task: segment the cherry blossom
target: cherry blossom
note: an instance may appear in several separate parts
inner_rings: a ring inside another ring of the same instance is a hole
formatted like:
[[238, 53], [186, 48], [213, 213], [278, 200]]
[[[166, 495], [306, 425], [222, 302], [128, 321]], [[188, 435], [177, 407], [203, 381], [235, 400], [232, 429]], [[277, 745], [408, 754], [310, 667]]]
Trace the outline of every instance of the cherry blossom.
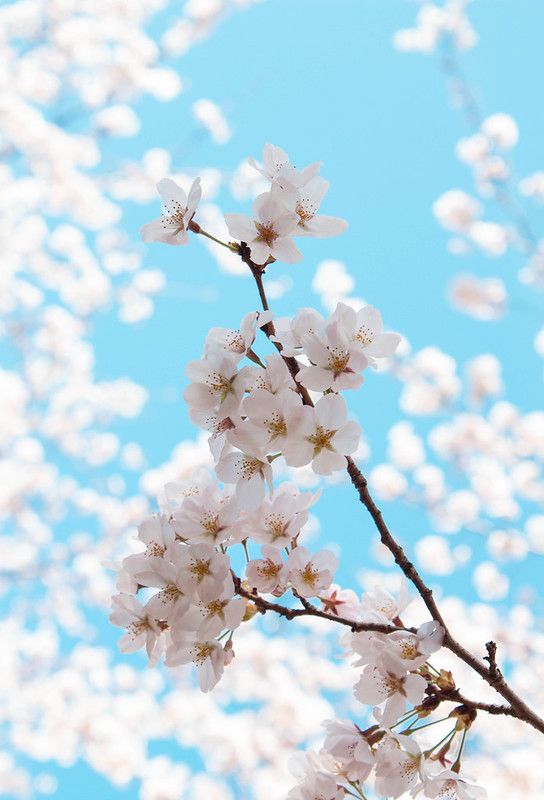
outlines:
[[289, 189], [294, 190], [304, 186], [317, 174], [320, 168], [321, 164], [316, 162], [300, 170], [292, 165], [286, 152], [279, 147], [269, 144], [265, 144], [263, 151], [263, 164], [259, 165], [253, 158], [249, 158], [248, 162], [256, 169], [273, 183], [276, 183], [285, 190]]
[[345, 401], [337, 395], [330, 394], [321, 398], [313, 408], [305, 406], [301, 409], [301, 418], [292, 436], [283, 449], [283, 454], [287, 463], [295, 467], [311, 463], [313, 469], [317, 474], [327, 475], [338, 469], [344, 468], [346, 463], [345, 456], [350, 455], [357, 449], [361, 428], [353, 421], [347, 421], [347, 407]]
[[166, 653], [165, 663], [169, 666], [173, 667], [184, 664], [193, 663], [196, 667], [200, 687], [203, 692], [207, 692], [214, 688], [223, 674], [225, 663], [225, 652], [222, 646], [214, 640], [200, 640], [191, 635], [181, 634], [174, 638]]
[[279, 548], [290, 546], [308, 520], [308, 508], [317, 502], [320, 492], [313, 494], [306, 492], [302, 494], [294, 484], [284, 482], [276, 489], [273, 496], [267, 495], [257, 509], [240, 520], [239, 525], [240, 535], [249, 537], [260, 544], [273, 546]]
[[316, 596], [323, 590], [328, 589], [332, 581], [338, 562], [337, 557], [330, 551], [324, 550], [312, 555], [305, 547], [298, 546], [290, 552], [287, 563], [289, 579], [294, 589], [303, 597], [311, 597]]
[[225, 219], [230, 233], [234, 238], [246, 243], [250, 248], [252, 260], [258, 264], [264, 265], [270, 257], [292, 264], [302, 260], [302, 255], [290, 237], [295, 234], [298, 226], [299, 218], [297, 214], [288, 210], [282, 202], [280, 193], [272, 191], [258, 195], [253, 206], [254, 219], [238, 214], [226, 214]]
[[331, 184], [320, 176], [316, 175], [297, 190], [294, 196], [290, 188], [285, 191], [286, 198], [285, 203], [290, 208], [294, 205], [294, 210], [299, 218], [297, 230], [297, 235], [308, 236], [319, 238], [324, 238], [341, 234], [347, 227], [347, 222], [343, 219], [318, 214], [319, 207]]
[[229, 540], [234, 532], [234, 526], [239, 514], [239, 509], [231, 494], [224, 491], [220, 491], [216, 485], [212, 484], [203, 488], [198, 494], [186, 497], [178, 508], [172, 512], [172, 523], [178, 537], [189, 542], [201, 542], [214, 545], [219, 545]]
[[393, 725], [405, 711], [407, 702], [417, 706], [423, 699], [427, 681], [419, 675], [408, 673], [398, 660], [392, 657], [388, 653], [384, 653], [377, 663], [368, 665], [363, 671], [355, 687], [355, 695], [359, 702], [380, 705], [385, 704], [379, 715], [380, 723], [385, 726]]
[[445, 770], [436, 776], [424, 781], [424, 791], [426, 796], [430, 798], [440, 798], [440, 800], [476, 800], [487, 796], [486, 791], [482, 788], [466, 782], [459, 774], [450, 770]]
[[225, 355], [215, 352], [211, 352], [201, 360], [189, 362], [186, 369], [187, 374], [192, 383], [184, 390], [184, 397], [192, 409], [196, 411], [216, 411], [224, 418], [238, 410], [245, 390], [245, 374], [244, 369], [237, 371], [237, 359], [233, 356]]
[[265, 484], [272, 485], [272, 472], [269, 460], [263, 452], [258, 442], [254, 441], [250, 435], [243, 436], [243, 443], [239, 434], [238, 444], [243, 448], [241, 452], [234, 451], [226, 454], [224, 452], [216, 466], [217, 477], [226, 483], [235, 484], [235, 495], [239, 506], [249, 511], [254, 510], [263, 500], [265, 493]]
[[305, 387], [315, 391], [354, 389], [359, 388], [363, 379], [358, 373], [366, 367], [368, 362], [365, 356], [351, 345], [350, 341], [339, 324], [335, 322], [329, 322], [325, 327], [324, 335], [309, 334], [302, 337], [302, 347], [311, 362], [310, 366], [302, 367], [299, 371], [297, 378]]
[[281, 551], [278, 547], [274, 547], [270, 545], [263, 545], [262, 550], [263, 559], [250, 560], [246, 567], [246, 579], [249, 584], [260, 592], [268, 593], [281, 594], [285, 589], [288, 577], [288, 567], [282, 558]]
[[118, 645], [123, 652], [133, 652], [145, 646], [148, 657], [152, 663], [158, 656], [159, 652], [158, 647], [161, 629], [157, 622], [146, 610], [135, 597], [125, 594], [118, 594], [113, 599], [113, 608], [110, 617], [112, 624], [126, 628], [126, 632], [120, 640]]
[[188, 243], [187, 229], [202, 195], [199, 177], [194, 180], [187, 196], [182, 188], [171, 179], [165, 177], [157, 185], [157, 189], [163, 201], [164, 207], [164, 213], [160, 218], [144, 225], [141, 230], [142, 239], [146, 242], [162, 242], [175, 245], [182, 245]]

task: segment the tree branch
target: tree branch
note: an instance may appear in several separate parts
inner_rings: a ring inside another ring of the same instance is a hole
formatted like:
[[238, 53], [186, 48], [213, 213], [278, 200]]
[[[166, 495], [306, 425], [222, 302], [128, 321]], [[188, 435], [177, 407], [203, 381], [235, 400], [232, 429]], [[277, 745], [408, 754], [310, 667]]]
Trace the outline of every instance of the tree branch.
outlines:
[[[378, 531], [381, 541], [393, 555], [395, 561], [403, 573], [416, 588], [433, 619], [444, 628], [444, 638], [443, 645], [477, 673], [509, 703], [512, 712], [510, 715], [524, 721], [540, 732], [544, 734], [544, 720], [531, 709], [510, 687], [497, 667], [495, 659], [495, 648], [488, 649], [489, 667], [474, 656], [452, 636], [434, 599], [432, 590], [427, 585], [412, 562], [408, 558], [389, 530], [380, 511], [369, 492], [367, 480], [351, 457], [347, 457], [347, 471], [361, 502], [369, 513]], [[246, 243], [242, 242], [239, 248], [239, 254], [243, 262], [247, 264], [254, 278], [264, 310], [270, 310], [263, 284], [262, 278], [266, 265], [257, 265], [251, 260], [250, 251]], [[295, 358], [283, 356], [304, 403], [313, 406], [309, 393], [297, 380], [299, 365]], [[262, 328], [281, 354], [282, 348], [280, 343], [274, 340], [274, 326], [271, 322]], [[338, 621], [339, 620], [315, 609], [313, 616], [319, 616]], [[278, 608], [270, 608], [285, 616]], [[353, 631], [352, 621], [346, 621]], [[292, 617], [303, 615], [293, 613]], [[489, 713], [508, 713], [507, 711]]]

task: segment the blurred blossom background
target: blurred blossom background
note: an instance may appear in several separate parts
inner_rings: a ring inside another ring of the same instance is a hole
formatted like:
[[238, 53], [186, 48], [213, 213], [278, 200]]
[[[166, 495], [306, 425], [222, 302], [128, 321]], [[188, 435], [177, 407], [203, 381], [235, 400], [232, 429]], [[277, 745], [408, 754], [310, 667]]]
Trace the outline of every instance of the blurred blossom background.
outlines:
[[[346, 218], [351, 226], [342, 238], [301, 241], [305, 261], [292, 267], [276, 262], [267, 272], [267, 294], [279, 316], [311, 304], [327, 314], [340, 299], [357, 307], [364, 301], [380, 307], [387, 327], [404, 335], [399, 355], [349, 399], [366, 438], [358, 457], [392, 529], [440, 596], [450, 625], [470, 647], [494, 638], [513, 683], [535, 706], [544, 703], [542, 560], [544, 552], [544, 427], [543, 394], [544, 320], [544, 108], [538, 98], [544, 6], [531, 0], [447, 0], [434, 4], [395, 0], [17, 0], [0, 3], [0, 239], [0, 514], [2, 525], [0, 560], [0, 795], [10, 798], [189, 800], [281, 800], [292, 783], [287, 764], [294, 750], [319, 741], [321, 719], [354, 713], [350, 666], [338, 657], [338, 641], [319, 624], [285, 624], [270, 618], [244, 626], [237, 639], [236, 658], [216, 692], [202, 696], [190, 670], [149, 670], [143, 655], [121, 656], [116, 647], [119, 632], [107, 620], [115, 566], [129, 550], [139, 521], [153, 509], [164, 482], [186, 478], [211, 460], [205, 438], [192, 427], [181, 399], [186, 361], [199, 357], [206, 333], [213, 325], [236, 327], [243, 314], [258, 307], [255, 288], [239, 258], [195, 237], [186, 249], [141, 244], [138, 228], [158, 213], [157, 180], [170, 175], [184, 185], [201, 174], [205, 196], [198, 218], [204, 228], [224, 236], [223, 212], [247, 211], [263, 180], [247, 163], [268, 141], [285, 148], [296, 165], [321, 160], [331, 185], [324, 212]], [[307, 536], [341, 555], [336, 581], [359, 592], [379, 582], [394, 588], [400, 579], [348, 484], [325, 484]], [[482, 717], [467, 767], [491, 795], [534, 800], [543, 796], [542, 742], [514, 722]], [[456, 665], [456, 674], [473, 696], [481, 687]], [[301, 485], [317, 485], [317, 476], [298, 471]]]

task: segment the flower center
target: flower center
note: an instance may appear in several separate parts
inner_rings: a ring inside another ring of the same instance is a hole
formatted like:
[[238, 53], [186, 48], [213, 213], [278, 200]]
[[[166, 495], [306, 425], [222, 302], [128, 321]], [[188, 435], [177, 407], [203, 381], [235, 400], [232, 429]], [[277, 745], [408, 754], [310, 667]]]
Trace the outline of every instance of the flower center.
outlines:
[[147, 547], [147, 555], [155, 557], [163, 557], [165, 552], [166, 548], [156, 542], [150, 542]]
[[296, 205], [296, 212], [298, 215], [302, 226], [314, 217], [317, 209], [309, 201], [299, 200]]
[[207, 604], [206, 608], [209, 615], [213, 616], [222, 614], [224, 606], [224, 603], [219, 600], [215, 600]]
[[180, 202], [175, 200], [171, 200], [167, 209], [165, 209], [168, 213], [164, 213], [164, 227], [174, 226], [178, 229], [174, 233], [178, 233], [185, 230], [185, 224], [184, 217], [187, 211], [187, 207], [182, 206]]
[[278, 436], [285, 436], [287, 433], [286, 423], [284, 418], [278, 411], [274, 411], [269, 419], [264, 420], [264, 424], [270, 435], [274, 438]]
[[309, 562], [301, 572], [300, 570], [300, 576], [302, 581], [311, 588], [315, 587], [318, 579], [319, 573]]
[[222, 527], [219, 523], [219, 515], [209, 512], [204, 515], [201, 521], [201, 525], [204, 533], [215, 539], [215, 537], [222, 531]]
[[324, 449], [333, 450], [331, 443], [332, 438], [337, 431], [326, 429], [318, 425], [316, 428], [315, 433], [308, 437], [307, 438], [310, 443], [314, 445], [314, 456], [320, 453]]
[[210, 565], [209, 561], [203, 560], [196, 560], [191, 564], [190, 569], [191, 573], [200, 581], [206, 576], [210, 575]]
[[218, 373], [209, 373], [205, 382], [209, 387], [211, 392], [219, 395], [222, 402], [232, 390], [232, 382], [224, 376]]
[[364, 346], [368, 346], [373, 342], [374, 338], [374, 334], [372, 330], [364, 325], [362, 325], [358, 330], [354, 338], [358, 341]]
[[197, 664], [201, 665], [211, 654], [213, 649], [212, 645], [207, 643], [196, 643], [194, 647], [194, 652], [193, 661]]
[[286, 535], [288, 524], [281, 515], [268, 515], [265, 520], [267, 529], [273, 541], [282, 538]]
[[259, 574], [263, 577], [268, 578], [275, 578], [281, 570], [282, 566], [281, 564], [277, 564], [270, 559], [266, 559], [259, 565], [258, 570]]
[[262, 472], [262, 462], [258, 459], [251, 456], [246, 455], [243, 459], [240, 469], [242, 479], [246, 480], [250, 480], [255, 475]]
[[350, 356], [349, 352], [336, 348], [329, 350], [330, 354], [328, 360], [328, 367], [334, 374], [335, 378], [345, 371], [349, 362]]
[[274, 230], [272, 222], [267, 225], [255, 221], [255, 226], [258, 232], [257, 241], [264, 241], [270, 248], [274, 242], [278, 237], [278, 233]]

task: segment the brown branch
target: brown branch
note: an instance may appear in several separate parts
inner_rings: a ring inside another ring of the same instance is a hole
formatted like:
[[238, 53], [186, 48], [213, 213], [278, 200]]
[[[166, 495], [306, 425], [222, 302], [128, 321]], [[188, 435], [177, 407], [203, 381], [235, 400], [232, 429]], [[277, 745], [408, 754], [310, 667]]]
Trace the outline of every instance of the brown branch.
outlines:
[[[389, 530], [380, 511], [369, 492], [367, 480], [351, 457], [347, 457], [347, 471], [361, 502], [368, 511], [378, 531], [381, 541], [393, 555], [395, 561], [405, 576], [410, 580], [417, 590], [433, 619], [439, 623], [444, 630], [443, 645], [478, 674], [508, 702], [512, 710], [510, 715], [526, 722], [540, 732], [544, 734], [544, 720], [531, 709], [510, 687], [497, 667], [493, 647], [488, 653], [489, 667], [474, 656], [453, 637], [434, 599], [432, 590], [427, 585], [412, 562], [408, 558]], [[251, 260], [250, 251], [246, 243], [242, 242], [239, 249], [240, 257], [248, 266], [255, 280], [264, 311], [270, 310], [263, 284], [262, 278], [266, 265], [257, 265]], [[309, 393], [297, 380], [299, 365], [295, 358], [283, 356], [304, 403], [314, 406]], [[274, 327], [272, 322], [262, 328], [281, 354], [281, 344], [274, 340]], [[336, 619], [316, 609], [314, 616], [323, 616], [329, 619]], [[352, 622], [348, 621], [350, 626], [353, 631]]]
[[441, 702], [445, 701], [458, 703], [469, 707], [475, 709], [484, 711], [492, 715], [504, 715], [518, 718], [517, 712], [509, 705], [503, 705], [488, 703], [477, 701], [467, 698], [457, 689], [441, 689], [430, 684], [427, 688], [428, 693]]
[[386, 634], [402, 631], [415, 632], [414, 628], [406, 628], [387, 624], [359, 622], [322, 611], [295, 593], [296, 597], [302, 602], [304, 608], [291, 608], [267, 600], [255, 591], [244, 588], [241, 580], [235, 573], [231, 571], [236, 593], [240, 596], [254, 603], [260, 613], [264, 614], [268, 611], [272, 611], [284, 618], [290, 620], [301, 617], [314, 617], [328, 620], [347, 627], [354, 633], [367, 631]]

